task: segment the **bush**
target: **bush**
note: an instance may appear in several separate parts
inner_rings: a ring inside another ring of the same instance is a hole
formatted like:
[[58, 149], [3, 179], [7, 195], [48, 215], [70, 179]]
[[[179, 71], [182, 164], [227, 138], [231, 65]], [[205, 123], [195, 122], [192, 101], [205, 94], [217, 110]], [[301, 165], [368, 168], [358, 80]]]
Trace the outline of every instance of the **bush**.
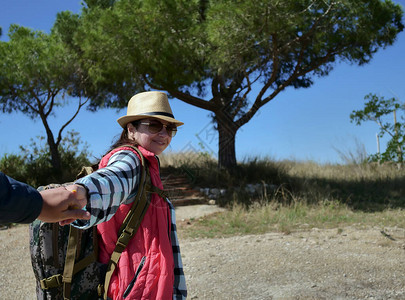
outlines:
[[[266, 159], [252, 158], [238, 164], [234, 170], [219, 169], [217, 160], [207, 153], [191, 152], [186, 153], [165, 154], [161, 157], [162, 169], [162, 173], [176, 175], [186, 175], [189, 179], [191, 184], [196, 188], [217, 188], [226, 190], [226, 195], [217, 199], [217, 203], [222, 206], [226, 206], [232, 203], [237, 203], [242, 204], [247, 207], [256, 201], [268, 201], [271, 192], [266, 187], [267, 185], [278, 186], [282, 185], [286, 180], [286, 170], [282, 164]], [[259, 184], [263, 185], [263, 191], [255, 196], [244, 188], [249, 184]]]
[[[355, 209], [360, 209], [364, 211], [371, 211], [382, 210], [386, 208], [405, 208], [405, 168], [400, 169], [394, 164], [385, 164], [369, 163], [341, 165], [337, 164], [320, 164], [309, 161], [305, 162], [291, 161], [273, 161], [267, 158], [263, 159], [254, 158], [238, 163], [235, 170], [229, 171], [218, 169], [216, 159], [195, 153], [188, 156], [183, 153], [176, 157], [175, 153], [171, 156], [171, 160], [164, 163], [162, 169], [174, 174], [190, 174], [193, 186], [197, 188], [222, 188], [228, 190], [224, 197], [217, 199], [217, 203], [223, 206], [232, 205], [236, 203], [248, 207], [256, 203], [262, 204], [275, 203], [287, 206], [296, 205], [297, 203], [310, 204], [341, 203]], [[262, 192], [253, 195], [244, 188], [249, 184], [262, 184], [263, 188]]]
[[31, 144], [27, 147], [20, 146], [21, 154], [5, 154], [0, 160], [0, 170], [6, 174], [20, 181], [25, 182], [35, 187], [42, 185], [46, 185], [50, 183], [59, 183], [73, 181], [83, 165], [90, 165], [88, 147], [86, 143], [80, 150], [79, 147], [82, 144], [78, 132], [70, 131], [62, 141], [59, 147], [61, 158], [61, 163], [64, 174], [55, 174], [51, 164], [51, 158], [49, 150], [44, 137], [37, 137], [37, 141], [31, 140]]

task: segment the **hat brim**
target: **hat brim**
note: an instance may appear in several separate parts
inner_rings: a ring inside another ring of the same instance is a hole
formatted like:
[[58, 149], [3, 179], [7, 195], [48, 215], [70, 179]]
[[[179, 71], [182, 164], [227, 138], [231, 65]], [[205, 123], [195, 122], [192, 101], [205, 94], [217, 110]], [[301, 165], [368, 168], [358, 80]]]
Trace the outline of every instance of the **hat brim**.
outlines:
[[126, 116], [120, 117], [117, 121], [123, 129], [124, 128], [125, 128], [128, 123], [138, 120], [142, 119], [151, 118], [156, 119], [160, 119], [166, 121], [170, 123], [174, 123], [177, 127], [178, 126], [184, 125], [184, 123], [173, 118], [165, 116], [159, 115], [152, 115], [154, 116], [148, 115], [135, 115], [131, 116]]

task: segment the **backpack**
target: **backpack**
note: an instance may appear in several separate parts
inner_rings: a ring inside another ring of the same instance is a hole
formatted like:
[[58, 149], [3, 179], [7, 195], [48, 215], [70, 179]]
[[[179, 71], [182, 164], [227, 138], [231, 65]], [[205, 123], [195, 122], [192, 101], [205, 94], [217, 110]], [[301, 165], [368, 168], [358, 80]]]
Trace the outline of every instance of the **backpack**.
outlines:
[[[115, 249], [108, 264], [102, 264], [98, 261], [98, 242], [96, 226], [83, 230], [70, 226], [61, 226], [57, 223], [45, 223], [37, 220], [30, 224], [30, 246], [31, 260], [36, 280], [36, 287], [37, 299], [81, 299], [107, 299], [107, 292], [110, 280], [119, 259], [120, 255], [136, 232], [149, 205], [149, 198], [147, 193], [158, 193], [161, 197], [166, 197], [165, 192], [152, 185], [148, 168], [142, 153], [134, 146], [124, 145], [135, 150], [141, 159], [141, 176], [137, 192], [132, 206], [120, 228]], [[82, 177], [93, 172], [97, 168], [91, 167], [84, 167], [77, 177]], [[53, 184], [38, 188], [39, 191], [68, 185], [73, 183]]]

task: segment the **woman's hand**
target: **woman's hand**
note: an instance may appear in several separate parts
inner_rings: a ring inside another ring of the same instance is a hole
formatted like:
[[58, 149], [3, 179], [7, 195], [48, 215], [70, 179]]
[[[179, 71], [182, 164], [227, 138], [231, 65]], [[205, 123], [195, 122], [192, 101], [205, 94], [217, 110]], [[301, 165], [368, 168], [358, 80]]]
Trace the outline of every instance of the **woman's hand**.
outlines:
[[[40, 192], [43, 200], [43, 204], [41, 212], [38, 218], [42, 221], [51, 223], [52, 222], [58, 222], [66, 224], [70, 224], [77, 219], [90, 219], [90, 214], [86, 211], [81, 209], [87, 204], [87, 198], [83, 197], [82, 191], [78, 192], [74, 192], [63, 187], [51, 189], [45, 190]], [[82, 187], [85, 193], [86, 193], [85, 189]]]
[[[79, 209], [86, 214], [86, 218], [79, 218], [80, 219], [90, 220], [90, 213], [86, 211], [82, 210], [82, 209], [87, 203], [88, 196], [87, 193], [86, 189], [81, 185], [75, 184], [64, 187], [64, 188], [72, 194], [73, 194], [75, 198], [78, 203], [71, 203], [71, 204], [68, 209], [71, 211], [74, 211]], [[76, 220], [77, 218], [71, 219], [66, 219], [59, 222], [60, 225], [62, 226], [70, 224]], [[77, 204], [80, 203], [79, 205]]]

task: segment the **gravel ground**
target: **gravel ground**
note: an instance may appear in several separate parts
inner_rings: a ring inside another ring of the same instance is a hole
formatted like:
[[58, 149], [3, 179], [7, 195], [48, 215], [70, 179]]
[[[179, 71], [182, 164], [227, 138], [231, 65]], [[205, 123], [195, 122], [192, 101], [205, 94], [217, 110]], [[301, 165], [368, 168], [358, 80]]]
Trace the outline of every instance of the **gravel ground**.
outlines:
[[[405, 299], [405, 229], [385, 228], [383, 233], [381, 228], [367, 228], [360, 230], [348, 227], [340, 230], [334, 229], [327, 230], [317, 229], [293, 233], [289, 235], [278, 233], [211, 239], [181, 239], [181, 229], [179, 235], [190, 299]], [[34, 278], [30, 263], [28, 241], [28, 227], [22, 225], [6, 230], [0, 231], [0, 299], [35, 299]], [[188, 225], [181, 221], [187, 217], [178, 214], [179, 227]]]
[[405, 282], [404, 273], [405, 267], [404, 230], [391, 229], [389, 234], [396, 240], [391, 240], [381, 234], [380, 229], [372, 228], [359, 231], [352, 228], [345, 228], [342, 233], [335, 230], [314, 230], [286, 235], [278, 233], [270, 233], [262, 235], [232, 237], [221, 239], [189, 240], [183, 241], [184, 262], [191, 299], [405, 299]]

